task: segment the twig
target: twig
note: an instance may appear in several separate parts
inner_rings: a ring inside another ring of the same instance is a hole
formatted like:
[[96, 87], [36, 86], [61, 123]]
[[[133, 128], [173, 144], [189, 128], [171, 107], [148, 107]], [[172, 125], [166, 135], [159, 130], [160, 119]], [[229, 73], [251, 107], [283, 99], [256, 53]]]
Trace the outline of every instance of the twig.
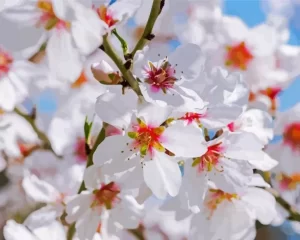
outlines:
[[117, 38], [121, 44], [123, 52], [124, 57], [126, 57], [126, 56], [128, 53], [128, 47], [127, 43], [118, 33], [116, 29], [112, 30], [112, 32]]
[[40, 130], [37, 126], [35, 122], [35, 114], [33, 114], [29, 115], [24, 113], [20, 110], [17, 107], [16, 109], [15, 107], [14, 112], [26, 120], [31, 126], [33, 130], [37, 135], [38, 137], [42, 142], [42, 148], [46, 150], [50, 150], [56, 157], [61, 158], [61, 156], [57, 155], [53, 149], [51, 145], [51, 143], [46, 134]]
[[108, 35], [105, 35], [103, 38], [103, 45], [106, 53], [114, 62], [117, 66], [121, 72], [123, 76], [130, 85], [132, 89], [136, 92], [138, 96], [142, 96], [141, 90], [140, 90], [138, 82], [134, 77], [131, 71], [127, 69], [126, 68], [123, 63], [123, 62], [117, 54], [111, 45], [108, 40]]
[[283, 199], [277, 191], [272, 188], [266, 188], [265, 190], [272, 194], [275, 198], [277, 203], [286, 210], [289, 214], [288, 220], [295, 221], [296, 221], [300, 222], [300, 213], [290, 205], [287, 201]]
[[133, 58], [137, 51], [143, 49], [145, 45], [155, 37], [155, 36], [152, 32], [154, 26], [157, 19], [163, 8], [165, 0], [153, 0], [153, 2], [150, 14], [142, 36], [131, 53], [131, 57]]
[[[92, 149], [89, 150], [88, 158], [87, 159], [86, 168], [87, 168], [92, 165], [93, 165], [93, 156], [97, 148], [102, 142], [105, 138], [105, 127], [102, 127], [101, 131], [100, 131], [92, 148]], [[76, 232], [75, 223], [72, 223], [69, 227], [67, 234], [67, 240], [72, 240]], [[78, 194], [79, 194], [83, 191], [87, 189], [86, 188], [84, 181], [83, 180], [78, 190]], [[65, 214], [64, 212], [63, 216]]]

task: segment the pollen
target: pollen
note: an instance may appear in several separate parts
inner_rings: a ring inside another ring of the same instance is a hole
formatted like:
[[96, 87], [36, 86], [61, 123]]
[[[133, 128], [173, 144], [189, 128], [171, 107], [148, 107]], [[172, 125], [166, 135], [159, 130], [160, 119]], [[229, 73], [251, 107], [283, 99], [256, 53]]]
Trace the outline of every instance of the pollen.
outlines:
[[76, 89], [80, 88], [81, 87], [86, 83], [88, 82], [88, 80], [84, 72], [82, 72], [78, 78], [73, 84], [72, 82], [71, 88]]
[[285, 130], [283, 135], [284, 143], [285, 144], [291, 147], [293, 151], [299, 151], [300, 149], [300, 122], [296, 122], [287, 126]]
[[63, 28], [68, 28], [70, 27], [70, 23], [61, 19], [60, 19], [56, 16], [51, 2], [46, 0], [39, 0], [37, 3], [37, 7], [40, 11], [41, 13], [38, 23], [37, 21], [37, 25], [38, 27], [43, 26], [45, 30], [51, 30], [54, 28], [58, 29]]
[[9, 71], [13, 62], [13, 58], [6, 52], [0, 49], [0, 77], [1, 77], [7, 74]]
[[105, 6], [101, 6], [97, 9], [96, 10], [100, 19], [103, 21], [110, 27], [114, 26], [118, 21], [119, 20], [115, 20], [112, 15], [109, 11], [109, 9]]
[[171, 65], [166, 58], [165, 60], [161, 62], [158, 66], [156, 66], [151, 62], [149, 61], [147, 66], [145, 70], [146, 74], [146, 78], [145, 82], [151, 85], [151, 90], [154, 92], [159, 92], [160, 90], [164, 93], [166, 93], [168, 89], [174, 88], [173, 87], [177, 79], [175, 76], [176, 70]]
[[165, 128], [163, 126], [157, 127], [156, 128], [149, 125], [145, 124], [142, 120], [138, 119], [138, 124], [134, 126], [133, 127], [134, 131], [127, 133], [129, 137], [134, 139], [134, 141], [132, 145], [133, 148], [139, 148], [140, 150], [141, 155], [144, 156], [149, 152], [152, 154], [153, 149], [163, 152], [165, 151], [164, 147], [160, 144], [161, 140], [161, 136]]
[[208, 147], [207, 151], [203, 156], [192, 159], [194, 160], [192, 165], [193, 167], [197, 167], [199, 172], [204, 172], [202, 171], [210, 172], [214, 169], [218, 171], [218, 172], [222, 172], [223, 170], [221, 166], [221, 169], [218, 169], [217, 166], [219, 162], [219, 158], [221, 157], [221, 153], [223, 149], [221, 145], [223, 143], [221, 142], [214, 145]]
[[103, 184], [99, 190], [95, 190], [94, 193], [94, 199], [93, 203], [91, 207], [102, 206], [103, 206], [107, 209], [112, 209], [119, 201], [120, 203], [120, 199], [118, 196], [120, 192], [120, 189], [118, 185], [114, 182], [110, 182], [110, 183], [105, 185]]
[[192, 124], [190, 123], [195, 122], [199, 124], [200, 124], [200, 119], [206, 115], [202, 114], [189, 112], [187, 113], [182, 117], [178, 119], [181, 120], [187, 121], [188, 124]]
[[297, 187], [300, 183], [300, 174], [293, 174], [289, 176], [284, 174], [280, 174], [278, 177], [279, 182], [281, 190], [296, 190]]
[[231, 202], [236, 199], [236, 200], [240, 198], [239, 197], [237, 194], [232, 194], [221, 191], [223, 190], [215, 189], [210, 189], [208, 193], [208, 200], [206, 201], [206, 205], [210, 211], [209, 219], [211, 217], [220, 204], [226, 201]]
[[252, 61], [254, 57], [249, 50], [246, 45], [245, 42], [242, 42], [238, 44], [233, 46], [227, 46], [226, 48], [227, 52], [225, 61], [225, 65], [227, 66], [231, 66], [234, 68], [242, 70], [246, 70], [248, 65]]

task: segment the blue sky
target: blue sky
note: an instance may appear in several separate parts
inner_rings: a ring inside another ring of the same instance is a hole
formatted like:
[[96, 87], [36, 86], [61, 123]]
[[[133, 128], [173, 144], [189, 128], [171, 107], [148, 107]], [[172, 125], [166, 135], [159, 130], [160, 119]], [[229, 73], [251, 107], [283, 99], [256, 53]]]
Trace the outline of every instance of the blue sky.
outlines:
[[[242, 18], [247, 25], [251, 27], [261, 23], [265, 21], [266, 16], [262, 9], [261, 5], [261, 1], [267, 1], [265, 0], [225, 0], [224, 11], [225, 14], [238, 16], [238, 17]], [[290, 85], [288, 89], [283, 92], [280, 96], [280, 106], [279, 110], [282, 111], [288, 109], [300, 101], [300, 79], [297, 79]], [[291, 37], [288, 43], [294, 45], [299, 45], [300, 36], [298, 39], [300, 35], [300, 29], [296, 29], [296, 27], [294, 24], [290, 24]], [[300, 239], [299, 235], [292, 235], [288, 236], [288, 240], [295, 240]], [[284, 231], [291, 233], [291, 229], [287, 224], [283, 226]], [[299, 65], [300, 68], [300, 62]]]
[[[224, 13], [230, 15], [234, 15], [239, 17], [244, 20], [247, 25], [251, 27], [264, 22], [266, 18], [266, 16], [262, 9], [261, 5], [261, 1], [267, 1], [265, 0], [225, 0], [224, 9]], [[287, 109], [291, 107], [300, 101], [300, 79], [297, 79], [289, 88], [280, 95], [280, 106], [279, 110], [282, 111]], [[289, 43], [293, 45], [299, 45], [300, 37], [298, 39], [297, 36], [300, 36], [300, 31], [298, 28], [298, 31], [292, 23], [290, 27], [291, 31], [291, 37]], [[299, 65], [300, 68], [300, 62]]]

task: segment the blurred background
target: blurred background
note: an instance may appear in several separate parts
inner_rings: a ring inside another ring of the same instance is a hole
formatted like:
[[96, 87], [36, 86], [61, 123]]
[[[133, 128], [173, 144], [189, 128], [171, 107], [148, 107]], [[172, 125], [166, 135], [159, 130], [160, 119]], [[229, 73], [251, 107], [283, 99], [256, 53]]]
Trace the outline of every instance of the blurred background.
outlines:
[[[265, 21], [268, 8], [267, 0], [224, 0], [223, 9], [224, 14], [228, 15], [239, 16], [250, 28]], [[295, 240], [300, 239], [300, 235], [296, 235], [292, 230], [288, 223], [287, 223], [279, 228], [267, 227], [262, 227], [258, 229], [257, 239], [260, 240], [266, 239], [275, 240]], [[290, 85], [288, 89], [280, 94], [280, 106], [279, 110], [283, 111], [290, 108], [300, 101], [300, 79], [298, 79]], [[300, 0], [298, 4], [293, 6], [293, 14], [288, 13], [291, 18], [289, 27], [291, 32], [290, 35], [289, 44], [294, 45], [300, 45]], [[45, 111], [45, 113], [55, 109], [56, 105], [53, 98], [50, 93], [45, 93], [40, 99], [38, 108]], [[0, 177], [0, 187], [6, 185], [7, 180], [2, 174]], [[171, 44], [175, 47], [178, 43], [174, 40]], [[4, 220], [0, 214], [0, 223]], [[278, 0], [278, 2], [284, 2], [289, 0]], [[173, 0], [165, 0], [169, 2]]]

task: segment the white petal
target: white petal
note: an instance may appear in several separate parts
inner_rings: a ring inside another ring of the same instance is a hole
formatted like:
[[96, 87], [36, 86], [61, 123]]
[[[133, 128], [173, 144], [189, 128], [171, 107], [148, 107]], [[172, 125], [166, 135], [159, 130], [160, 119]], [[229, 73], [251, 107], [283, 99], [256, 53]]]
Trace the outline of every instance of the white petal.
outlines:
[[74, 47], [72, 42], [72, 38], [69, 32], [63, 30], [61, 31], [54, 31], [48, 41], [46, 51], [48, 58], [50, 71], [58, 80], [71, 83], [75, 82], [80, 75], [82, 71], [82, 64], [80, 60], [80, 55]]
[[30, 175], [32, 176], [25, 177], [23, 180], [22, 185], [27, 194], [36, 201], [39, 202], [48, 203], [55, 202], [60, 196], [59, 192], [51, 185], [46, 182], [39, 179], [34, 175]]
[[179, 46], [175, 51], [175, 52], [170, 55], [169, 60], [169, 61], [173, 67], [175, 67], [177, 73], [179, 73], [183, 75], [186, 80], [190, 80], [195, 78], [198, 76], [201, 69], [201, 65], [203, 64], [204, 59], [199, 46], [195, 44], [184, 44], [186, 45]]
[[250, 182], [253, 174], [253, 172], [252, 168], [247, 162], [243, 161], [235, 161], [227, 159], [220, 159], [220, 164], [223, 168], [222, 167], [223, 172], [218, 172], [216, 171], [211, 174], [210, 175], [211, 180], [215, 183], [217, 187], [225, 192], [234, 193], [242, 193], [246, 188]]
[[259, 174], [254, 174], [252, 178], [250, 184], [249, 182], [249, 186], [264, 187], [270, 188], [269, 187], [271, 186], [267, 183], [266, 183], [262, 176]]
[[57, 17], [61, 19], [67, 20], [71, 10], [69, 0], [59, 1], [61, 0], [52, 0], [52, 4], [54, 12]]
[[253, 165], [256, 169], [264, 171], [268, 171], [272, 169], [278, 165], [278, 163], [275, 159], [271, 158], [268, 154], [262, 151], [261, 151], [254, 160], [249, 160], [249, 163]]
[[213, 106], [209, 109], [208, 109], [207, 113], [204, 118], [200, 120], [203, 124], [203, 125], [210, 129], [220, 128], [225, 126], [235, 120], [242, 114], [243, 110], [241, 107], [237, 106], [231, 106], [223, 104], [221, 104], [217, 106]]
[[63, 211], [62, 205], [60, 209], [59, 207], [49, 205], [44, 207], [43, 207], [33, 212], [28, 216], [24, 222], [24, 226], [25, 224], [29, 229], [33, 230], [33, 229], [42, 227], [43, 226], [47, 227], [57, 219], [57, 217], [60, 217]]
[[26, 240], [38, 240], [38, 238], [33, 235], [26, 227], [21, 224], [16, 223], [14, 220], [8, 220], [5, 226], [3, 231], [5, 239], [8, 240], [17, 240], [21, 239]]
[[155, 196], [159, 198], [164, 199], [168, 194], [175, 197], [178, 193], [181, 183], [181, 172], [179, 167], [177, 163], [164, 153], [159, 152], [155, 151], [153, 160], [145, 161], [145, 165], [143, 167], [144, 175], [144, 179], [149, 188], [151, 189]]
[[252, 207], [256, 214], [257, 219], [263, 224], [266, 225], [271, 223], [272, 221], [276, 216], [276, 211], [275, 206], [276, 202], [274, 196], [272, 195], [268, 192], [262, 189], [258, 188], [249, 188], [246, 193], [242, 198], [243, 201], [245, 201]]
[[[105, 139], [97, 148], [94, 154], [93, 159], [94, 164], [98, 166], [102, 166], [104, 163], [112, 161], [116, 161], [121, 163], [125, 161], [125, 159], [129, 157], [129, 149], [127, 145], [126, 146], [127, 140], [126, 142], [127, 138], [126, 136], [118, 135], [114, 135], [116, 136], [112, 136], [105, 138]], [[123, 153], [122, 151], [125, 151], [126, 149], [127, 151]]]
[[133, 110], [137, 109], [137, 104], [138, 100], [137, 95], [131, 90], [126, 91], [124, 95], [122, 95], [122, 86], [116, 86], [114, 87], [109, 87], [110, 91], [99, 96], [96, 103], [95, 110], [97, 114], [103, 121], [121, 129], [123, 128], [125, 129], [129, 126], [131, 119]]
[[76, 223], [76, 231], [79, 239], [93, 239], [93, 237], [95, 234], [98, 226], [101, 220], [101, 219], [97, 212], [90, 208], [86, 211], [86, 212]]
[[34, 236], [35, 234], [38, 238], [39, 239], [47, 240], [60, 239], [66, 239], [66, 233], [64, 227], [60, 222], [56, 221], [53, 222], [47, 226], [38, 228], [33, 230]]
[[84, 215], [88, 208], [89, 209], [90, 208], [93, 198], [93, 194], [89, 193], [91, 192], [83, 192], [79, 195], [74, 196], [74, 198], [69, 200], [67, 203], [66, 210], [67, 215], [66, 220], [70, 224], [76, 221]]
[[144, 104], [139, 110], [137, 114], [137, 117], [142, 119], [146, 124], [155, 127], [159, 127], [162, 123], [166, 121], [170, 115], [172, 110], [170, 107], [163, 107], [153, 104]]
[[181, 122], [177, 122], [172, 125], [165, 130], [162, 135], [163, 140], [162, 145], [172, 152], [178, 157], [195, 157], [202, 156], [207, 150], [206, 146], [204, 145], [204, 141], [203, 134], [201, 129], [191, 124], [186, 126]]
[[91, 9], [86, 8], [80, 4], [76, 3], [75, 14], [75, 18], [76, 20], [72, 22], [72, 25], [71, 29], [74, 40], [77, 46], [83, 54], [87, 55], [90, 54], [102, 44], [102, 37], [105, 33], [105, 29], [104, 25], [97, 15], [97, 13]]
[[112, 216], [111, 217], [123, 227], [126, 229], [133, 229], [137, 228], [142, 217], [142, 213], [143, 207], [137, 203], [135, 199], [131, 196], [127, 195], [126, 196], [122, 198], [122, 205], [118, 207], [111, 212]]
[[119, 20], [122, 21], [122, 20], [130, 18], [137, 10], [140, 6], [141, 4], [141, 0], [120, 0], [118, 1], [117, 1], [109, 7], [109, 10], [114, 18]]
[[8, 111], [12, 111], [16, 105], [18, 101], [16, 100], [18, 99], [16, 91], [10, 81], [7, 77], [0, 79], [0, 102], [0, 106], [3, 110]]

